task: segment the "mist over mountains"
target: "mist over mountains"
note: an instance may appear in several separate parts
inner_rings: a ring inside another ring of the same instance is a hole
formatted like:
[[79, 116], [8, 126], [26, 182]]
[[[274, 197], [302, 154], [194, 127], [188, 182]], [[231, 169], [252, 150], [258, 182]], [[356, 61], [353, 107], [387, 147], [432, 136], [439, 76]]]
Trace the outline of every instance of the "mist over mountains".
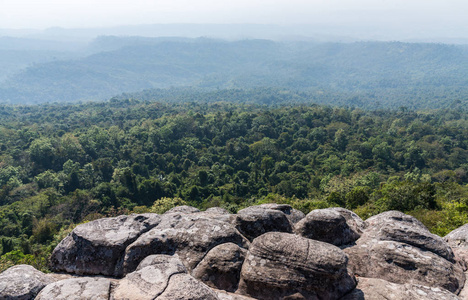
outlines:
[[[336, 31], [330, 27], [319, 28], [313, 26], [238, 24], [158, 24], [97, 28], [66, 29], [57, 27], [44, 30], [0, 30], [0, 91], [0, 103], [31, 103], [103, 100], [120, 95], [140, 97], [151, 100], [189, 94], [198, 99], [208, 96], [214, 90], [248, 90], [243, 97], [276, 98], [279, 102], [296, 101], [345, 105], [355, 105], [368, 108], [407, 106], [417, 108], [437, 108], [451, 106], [454, 100], [466, 103], [468, 93], [466, 88], [468, 48], [461, 39], [446, 39], [442, 41], [460, 44], [390, 42], [386, 41], [364, 41], [345, 35], [346, 30]], [[278, 100], [278, 93], [282, 90], [293, 96]], [[422, 36], [420, 41], [440, 41], [435, 38], [429, 39]], [[231, 100], [233, 93], [221, 100]]]
[[[32, 103], [104, 100], [117, 95], [151, 89], [188, 88], [199, 90], [275, 88], [318, 95], [344, 94], [349, 98], [360, 96], [364, 102], [369, 98], [381, 98], [380, 103], [387, 107], [394, 107], [393, 98], [405, 102], [410, 98], [414, 107], [428, 107], [427, 103], [433, 101], [438, 107], [450, 104], [452, 100], [466, 101], [468, 93], [468, 47], [460, 45], [390, 42], [361, 42], [341, 43], [337, 42], [248, 40], [228, 41], [217, 39], [160, 37], [162, 38], [102, 36], [88, 44], [26, 39], [1, 38], [3, 42], [0, 47], [0, 64], [5, 71], [0, 83], [0, 101], [4, 103]], [[448, 101], [434, 101], [442, 97]]]

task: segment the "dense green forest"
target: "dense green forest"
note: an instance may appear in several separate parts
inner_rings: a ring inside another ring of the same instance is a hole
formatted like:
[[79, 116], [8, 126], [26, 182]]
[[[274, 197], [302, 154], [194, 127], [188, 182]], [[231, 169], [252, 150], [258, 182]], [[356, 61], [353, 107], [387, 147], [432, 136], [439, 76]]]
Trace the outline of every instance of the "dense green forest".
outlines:
[[[43, 270], [47, 269], [46, 258], [58, 241], [77, 224], [101, 217], [134, 212], [162, 212], [175, 205], [188, 204], [203, 209], [214, 206], [221, 206], [233, 212], [250, 205], [268, 202], [288, 203], [306, 213], [313, 209], [340, 206], [352, 209], [364, 218], [391, 209], [401, 210], [417, 217], [435, 233], [443, 235], [468, 221], [468, 112], [464, 106], [428, 111], [414, 111], [405, 107], [395, 110], [366, 110], [307, 104], [264, 105], [253, 101], [219, 102], [214, 94], [211, 102], [200, 102], [198, 93], [187, 101], [160, 102], [117, 98], [104, 102], [67, 105], [47, 104], [32, 106], [2, 105], [0, 111], [0, 270], [14, 263], [30, 263]], [[218, 99], [225, 99], [232, 91], [219, 91]]]
[[[59, 54], [50, 53], [45, 57], [39, 57], [39, 53], [29, 53], [31, 58], [19, 51], [0, 52], [0, 66], [13, 70], [14, 66], [22, 66], [6, 78], [0, 78], [0, 103], [33, 103], [102, 100], [127, 92], [155, 89], [178, 88], [190, 88], [209, 93], [222, 89], [241, 89], [278, 88], [297, 94], [307, 93], [306, 98], [327, 99], [327, 104], [341, 105], [344, 98], [356, 107], [373, 109], [407, 107], [417, 109], [449, 108], [454, 101], [468, 102], [468, 47], [452, 45], [390, 42], [319, 43], [315, 42], [277, 42], [266, 40], [256, 40], [226, 41], [202, 38], [196, 39], [169, 38], [101, 37], [80, 53]], [[37, 62], [25, 68], [33, 57]]]

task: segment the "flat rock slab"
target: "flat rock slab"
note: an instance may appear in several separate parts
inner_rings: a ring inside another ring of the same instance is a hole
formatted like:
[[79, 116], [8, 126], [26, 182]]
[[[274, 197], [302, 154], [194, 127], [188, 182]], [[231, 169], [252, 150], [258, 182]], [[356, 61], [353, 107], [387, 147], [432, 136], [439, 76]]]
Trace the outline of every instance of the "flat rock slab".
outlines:
[[54, 271], [72, 273], [80, 275], [94, 275], [121, 276], [120, 271], [115, 269], [119, 260], [123, 257], [126, 247], [133, 242], [142, 234], [153, 228], [159, 224], [162, 218], [155, 214], [141, 214], [137, 215], [121, 216], [113, 218], [108, 218], [100, 219], [79, 225], [63, 240], [59, 244], [54, 250], [51, 256], [51, 266]]
[[342, 300], [363, 300], [367, 299], [378, 300], [401, 300], [405, 299], [418, 300], [457, 300], [461, 299], [454, 294], [444, 289], [412, 284], [396, 284], [380, 279], [361, 277], [355, 290], [341, 299]]
[[73, 278], [60, 281], [47, 285], [37, 296], [36, 300], [77, 300], [87, 299], [94, 300], [109, 300], [110, 294], [111, 280], [104, 278], [100, 278], [83, 277], [79, 278]]
[[356, 285], [355, 278], [349, 275], [347, 271], [347, 265], [348, 259], [345, 253], [337, 247], [329, 244], [286, 233], [270, 232], [255, 239], [252, 243], [241, 271], [241, 280], [238, 293], [260, 299], [282, 299], [286, 297], [297, 297], [287, 299], [337, 299], [354, 289]]
[[6, 270], [0, 274], [0, 299], [16, 299], [21, 300], [34, 299], [39, 292], [47, 285], [52, 283], [56, 280], [28, 265], [17, 265]]

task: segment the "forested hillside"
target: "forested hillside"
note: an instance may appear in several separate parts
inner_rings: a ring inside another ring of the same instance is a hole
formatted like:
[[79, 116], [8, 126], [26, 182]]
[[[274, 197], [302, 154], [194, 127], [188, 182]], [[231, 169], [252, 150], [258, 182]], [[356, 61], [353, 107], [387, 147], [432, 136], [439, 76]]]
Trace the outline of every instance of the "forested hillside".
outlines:
[[351, 99], [350, 105], [366, 108], [397, 108], [401, 106], [416, 108], [448, 108], [456, 99], [466, 104], [468, 97], [468, 49], [464, 46], [391, 42], [322, 43], [306, 42], [276, 42], [264, 40], [248, 40], [231, 42], [208, 39], [184, 39], [116, 38], [100, 38], [87, 49], [94, 54], [78, 59], [68, 59], [36, 64], [0, 82], [0, 101], [12, 103], [34, 103], [105, 99], [126, 92], [138, 92], [145, 89], [179, 87], [189, 87], [206, 93], [222, 89], [241, 89], [276, 88], [289, 90], [293, 93], [308, 93], [307, 99], [328, 95], [328, 104], [341, 104]]
[[[250, 205], [268, 202], [288, 203], [305, 212], [315, 208], [340, 206], [352, 209], [364, 218], [386, 210], [396, 209], [417, 216], [435, 233], [443, 235], [468, 221], [468, 115], [465, 107], [431, 111], [414, 111], [409, 109], [369, 111], [313, 105], [268, 106], [240, 100], [236, 104], [215, 101], [204, 103], [195, 99], [191, 102], [157, 102], [115, 98], [106, 102], [68, 105], [0, 106], [0, 214], [1, 268], [20, 262], [29, 262], [45, 270], [45, 259], [57, 242], [76, 224], [101, 217], [133, 212], [162, 212], [175, 205], [188, 204], [201, 208], [220, 206], [233, 212]], [[231, 95], [231, 91], [219, 91], [219, 99]], [[242, 98], [242, 92], [233, 98]]]

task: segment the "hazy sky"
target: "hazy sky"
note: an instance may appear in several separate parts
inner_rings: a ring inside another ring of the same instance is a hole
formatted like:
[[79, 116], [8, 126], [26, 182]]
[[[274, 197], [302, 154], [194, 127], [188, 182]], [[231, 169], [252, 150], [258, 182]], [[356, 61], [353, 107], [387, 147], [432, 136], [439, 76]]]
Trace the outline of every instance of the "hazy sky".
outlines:
[[104, 27], [119, 25], [169, 23], [245, 23], [268, 24], [303, 24], [324, 23], [341, 25], [352, 24], [356, 26], [410, 28], [414, 30], [431, 31], [438, 29], [456, 34], [468, 28], [468, 1], [464, 0], [267, 0], [234, 0], [228, 1], [210, 0], [61, 0], [0, 0], [0, 28], [33, 28], [42, 29], [55, 26], [66, 27]]

